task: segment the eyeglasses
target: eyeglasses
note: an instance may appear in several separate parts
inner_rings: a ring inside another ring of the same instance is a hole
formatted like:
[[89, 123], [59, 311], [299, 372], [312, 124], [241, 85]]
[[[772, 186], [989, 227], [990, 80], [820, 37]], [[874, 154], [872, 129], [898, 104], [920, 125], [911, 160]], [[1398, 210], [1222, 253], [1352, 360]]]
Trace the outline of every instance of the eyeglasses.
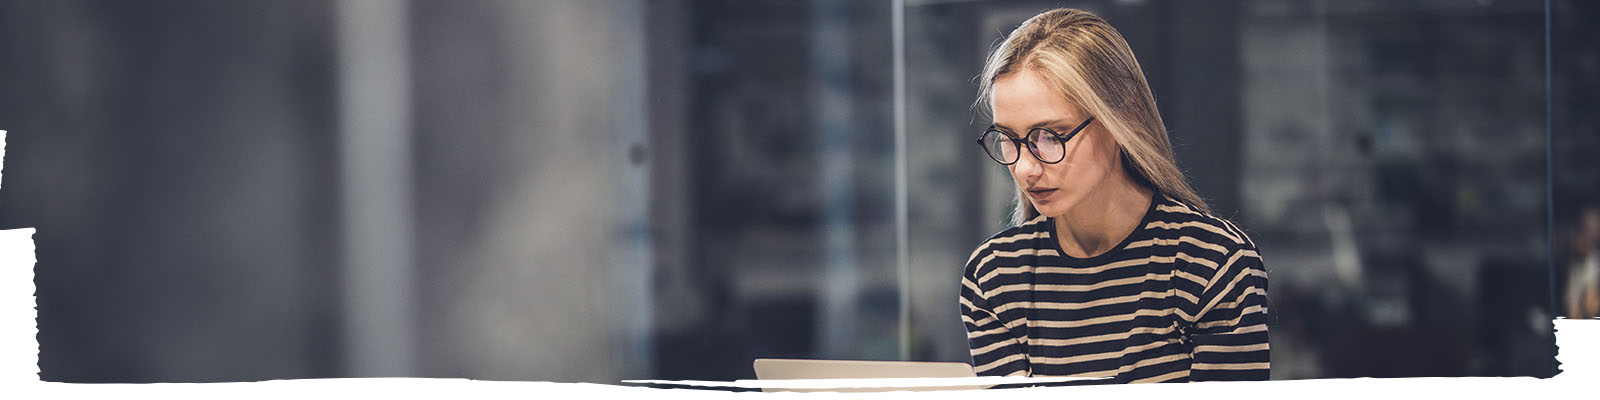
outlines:
[[1028, 131], [1026, 139], [1017, 138], [991, 125], [977, 140], [978, 144], [983, 147], [988, 155], [997, 162], [1003, 165], [1011, 165], [1019, 160], [1021, 143], [1026, 142], [1030, 151], [1039, 161], [1049, 164], [1054, 164], [1063, 160], [1065, 156], [1065, 143], [1070, 140], [1095, 119], [1091, 116], [1067, 134], [1063, 135], [1047, 128], [1034, 128]]

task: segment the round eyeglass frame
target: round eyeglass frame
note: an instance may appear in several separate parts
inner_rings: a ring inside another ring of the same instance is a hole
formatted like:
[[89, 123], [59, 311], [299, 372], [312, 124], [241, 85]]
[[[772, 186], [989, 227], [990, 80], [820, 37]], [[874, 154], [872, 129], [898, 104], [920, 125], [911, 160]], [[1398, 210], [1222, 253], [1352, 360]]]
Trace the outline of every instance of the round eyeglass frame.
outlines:
[[[1011, 165], [1020, 160], [1022, 142], [1027, 142], [1028, 151], [1039, 161], [1048, 164], [1055, 164], [1065, 160], [1065, 144], [1095, 120], [1092, 115], [1068, 133], [1063, 135], [1051, 129], [1042, 127], [1030, 129], [1026, 137], [1033, 137], [1035, 133], [1041, 131], [1057, 138], [1057, 146], [1061, 148], [1060, 158], [1053, 160], [1047, 160], [1042, 157], [1036, 143], [1032, 140], [1014, 137], [992, 125], [981, 134], [976, 140], [977, 144], [995, 161], [1003, 165]], [[1002, 154], [995, 154], [989, 146], [985, 143], [985, 139], [991, 132], [1000, 135], [1012, 145], [1018, 158], [1008, 162], [1004, 160]]]

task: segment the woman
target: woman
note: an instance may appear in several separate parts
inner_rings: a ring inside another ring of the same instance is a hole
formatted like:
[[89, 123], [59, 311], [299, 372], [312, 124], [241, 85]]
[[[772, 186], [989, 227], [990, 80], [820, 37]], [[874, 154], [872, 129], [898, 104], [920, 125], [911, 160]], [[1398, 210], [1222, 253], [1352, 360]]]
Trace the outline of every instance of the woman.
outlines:
[[960, 300], [975, 370], [982, 375], [1115, 377], [1115, 382], [1172, 382], [1214, 380], [1266, 380], [1269, 376], [1265, 267], [1248, 235], [1230, 222], [1213, 216], [1177, 168], [1162, 122], [1139, 65], [1122, 37], [1101, 18], [1080, 10], [1058, 9], [1032, 17], [1011, 33], [989, 58], [980, 79], [980, 104], [989, 108], [994, 125], [978, 139], [991, 157], [1008, 168], [1017, 188], [1017, 208], [1011, 227], [986, 240], [972, 254], [965, 267]]

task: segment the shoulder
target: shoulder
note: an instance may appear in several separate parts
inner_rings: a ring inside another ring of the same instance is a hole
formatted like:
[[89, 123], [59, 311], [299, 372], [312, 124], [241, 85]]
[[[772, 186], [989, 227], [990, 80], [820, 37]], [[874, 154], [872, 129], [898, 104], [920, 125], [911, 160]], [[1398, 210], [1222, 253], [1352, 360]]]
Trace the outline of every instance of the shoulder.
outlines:
[[1007, 257], [1015, 255], [1024, 250], [1037, 246], [1037, 240], [1048, 237], [1043, 226], [1046, 222], [1046, 218], [1041, 216], [1019, 225], [1009, 227], [991, 236], [980, 243], [969, 256], [965, 266], [965, 276], [975, 278], [988, 272], [992, 267], [993, 261], [998, 257]]
[[1179, 200], [1167, 196], [1160, 195], [1145, 228], [1154, 231], [1154, 235], [1165, 244], [1179, 246], [1181, 251], [1190, 247], [1196, 250], [1187, 252], [1191, 256], [1200, 256], [1218, 263], [1224, 263], [1240, 256], [1258, 256], [1258, 251], [1252, 239], [1246, 231], [1231, 221], [1200, 210]]
[[1150, 224], [1162, 248], [1158, 252], [1173, 263], [1173, 286], [1178, 290], [1187, 318], [1195, 318], [1204, 313], [1205, 306], [1214, 305], [1221, 296], [1237, 287], [1258, 287], [1265, 291], [1267, 271], [1254, 242], [1246, 232], [1231, 221], [1199, 210], [1178, 200], [1163, 196], [1161, 203], [1154, 207]]
[[1231, 221], [1200, 210], [1177, 199], [1162, 195], [1158, 199], [1146, 228], [1166, 232], [1165, 237], [1189, 237], [1203, 240], [1209, 243], [1233, 249], [1244, 248], [1255, 249], [1255, 244], [1246, 232]]

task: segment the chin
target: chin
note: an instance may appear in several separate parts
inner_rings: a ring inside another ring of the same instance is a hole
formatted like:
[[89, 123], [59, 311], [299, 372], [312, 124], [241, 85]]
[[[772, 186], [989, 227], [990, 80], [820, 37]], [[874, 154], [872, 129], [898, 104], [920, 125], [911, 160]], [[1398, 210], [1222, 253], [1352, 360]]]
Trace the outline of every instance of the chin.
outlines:
[[1068, 209], [1062, 205], [1060, 201], [1056, 201], [1041, 206], [1039, 203], [1031, 203], [1035, 209], [1037, 211], [1042, 215], [1052, 217], [1056, 217], [1066, 213], [1064, 212]]
[[1052, 217], [1058, 217], [1066, 214], [1081, 200], [1084, 194], [1080, 192], [1072, 192], [1070, 193], [1060, 193], [1050, 198], [1042, 204], [1030, 198], [1028, 200], [1041, 215]]

